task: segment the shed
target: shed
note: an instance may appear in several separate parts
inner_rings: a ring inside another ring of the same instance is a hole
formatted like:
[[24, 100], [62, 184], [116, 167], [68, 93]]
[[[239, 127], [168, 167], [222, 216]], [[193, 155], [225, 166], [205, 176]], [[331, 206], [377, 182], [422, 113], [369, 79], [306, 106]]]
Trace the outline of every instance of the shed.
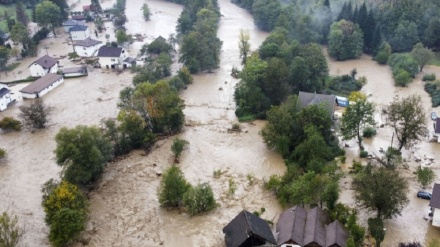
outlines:
[[326, 227], [326, 246], [324, 247], [345, 247], [348, 238], [348, 234], [343, 225], [339, 221], [335, 220]]
[[280, 216], [278, 221], [276, 230], [278, 235], [277, 238], [277, 244], [282, 247], [295, 245], [302, 246], [303, 244], [303, 239], [304, 231], [306, 220], [307, 213], [304, 208], [299, 206], [295, 206], [283, 212]]
[[265, 246], [276, 246], [276, 242], [272, 232], [267, 222], [255, 215], [245, 210], [243, 210], [227, 225], [223, 228], [223, 232], [225, 235], [225, 242], [227, 247], [238, 247]]
[[432, 221], [432, 225], [436, 227], [440, 227], [440, 184], [438, 184], [436, 183], [433, 188], [432, 195], [429, 205], [432, 209], [433, 213]]
[[0, 111], [3, 111], [7, 109], [8, 105], [12, 103], [13, 101], [10, 92], [11, 92], [6, 85], [0, 84]]
[[332, 119], [333, 119], [335, 108], [336, 100], [336, 96], [332, 95], [328, 95], [313, 93], [309, 93], [300, 91], [298, 97], [299, 104], [300, 109], [304, 108], [311, 105], [318, 104], [324, 104], [326, 108], [327, 108]]
[[63, 76], [61, 75], [49, 73], [40, 78], [29, 85], [20, 90], [21, 93], [23, 98], [38, 98], [43, 96], [64, 82]]
[[87, 76], [88, 74], [88, 72], [87, 67], [83, 66], [79, 67], [75, 67], [65, 68], [62, 69], [62, 73], [64, 77], [72, 77]]

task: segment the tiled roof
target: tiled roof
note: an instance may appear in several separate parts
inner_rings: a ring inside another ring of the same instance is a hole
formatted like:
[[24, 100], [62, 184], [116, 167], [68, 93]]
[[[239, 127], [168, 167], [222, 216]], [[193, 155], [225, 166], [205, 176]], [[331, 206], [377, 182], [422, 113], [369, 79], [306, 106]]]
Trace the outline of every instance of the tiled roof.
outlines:
[[49, 55], [44, 55], [44, 56], [33, 62], [31, 65], [35, 63], [40, 65], [41, 66], [45, 69], [48, 69], [55, 65], [58, 61], [52, 57], [48, 56]]
[[49, 73], [47, 74], [35, 81], [29, 85], [20, 90], [20, 92], [25, 93], [33, 94], [34, 93], [38, 93], [40, 92], [52, 84], [59, 80], [62, 76], [57, 74]]

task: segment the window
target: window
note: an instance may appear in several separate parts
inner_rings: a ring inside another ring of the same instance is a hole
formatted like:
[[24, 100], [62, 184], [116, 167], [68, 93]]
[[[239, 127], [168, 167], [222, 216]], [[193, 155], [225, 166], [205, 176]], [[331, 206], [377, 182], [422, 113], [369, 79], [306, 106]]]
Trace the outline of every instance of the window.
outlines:
[[116, 59], [111, 59], [112, 62], [116, 61], [114, 60]]

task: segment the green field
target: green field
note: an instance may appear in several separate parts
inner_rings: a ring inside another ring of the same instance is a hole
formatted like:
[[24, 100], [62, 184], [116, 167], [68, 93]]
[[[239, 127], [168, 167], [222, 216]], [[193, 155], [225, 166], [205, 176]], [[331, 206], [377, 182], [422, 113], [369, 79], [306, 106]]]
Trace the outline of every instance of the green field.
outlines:
[[[0, 30], [6, 33], [10, 32], [9, 31], [7, 26], [7, 22], [5, 18], [5, 12], [9, 15], [11, 19], [15, 19], [16, 12], [15, 8], [15, 4], [4, 5], [0, 4]], [[32, 20], [32, 13], [31, 9], [26, 9], [27, 15], [28, 13], [29, 20]]]

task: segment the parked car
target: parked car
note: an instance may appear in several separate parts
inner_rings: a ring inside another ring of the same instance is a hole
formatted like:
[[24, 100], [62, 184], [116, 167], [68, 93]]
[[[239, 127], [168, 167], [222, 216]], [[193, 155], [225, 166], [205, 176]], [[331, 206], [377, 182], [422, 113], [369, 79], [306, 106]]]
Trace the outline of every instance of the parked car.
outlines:
[[437, 114], [434, 112], [432, 112], [431, 114], [431, 118], [434, 122], [437, 118]]
[[423, 191], [419, 191], [417, 194], [417, 197], [420, 198], [428, 200], [431, 200], [432, 195], [431, 194], [431, 193]]

